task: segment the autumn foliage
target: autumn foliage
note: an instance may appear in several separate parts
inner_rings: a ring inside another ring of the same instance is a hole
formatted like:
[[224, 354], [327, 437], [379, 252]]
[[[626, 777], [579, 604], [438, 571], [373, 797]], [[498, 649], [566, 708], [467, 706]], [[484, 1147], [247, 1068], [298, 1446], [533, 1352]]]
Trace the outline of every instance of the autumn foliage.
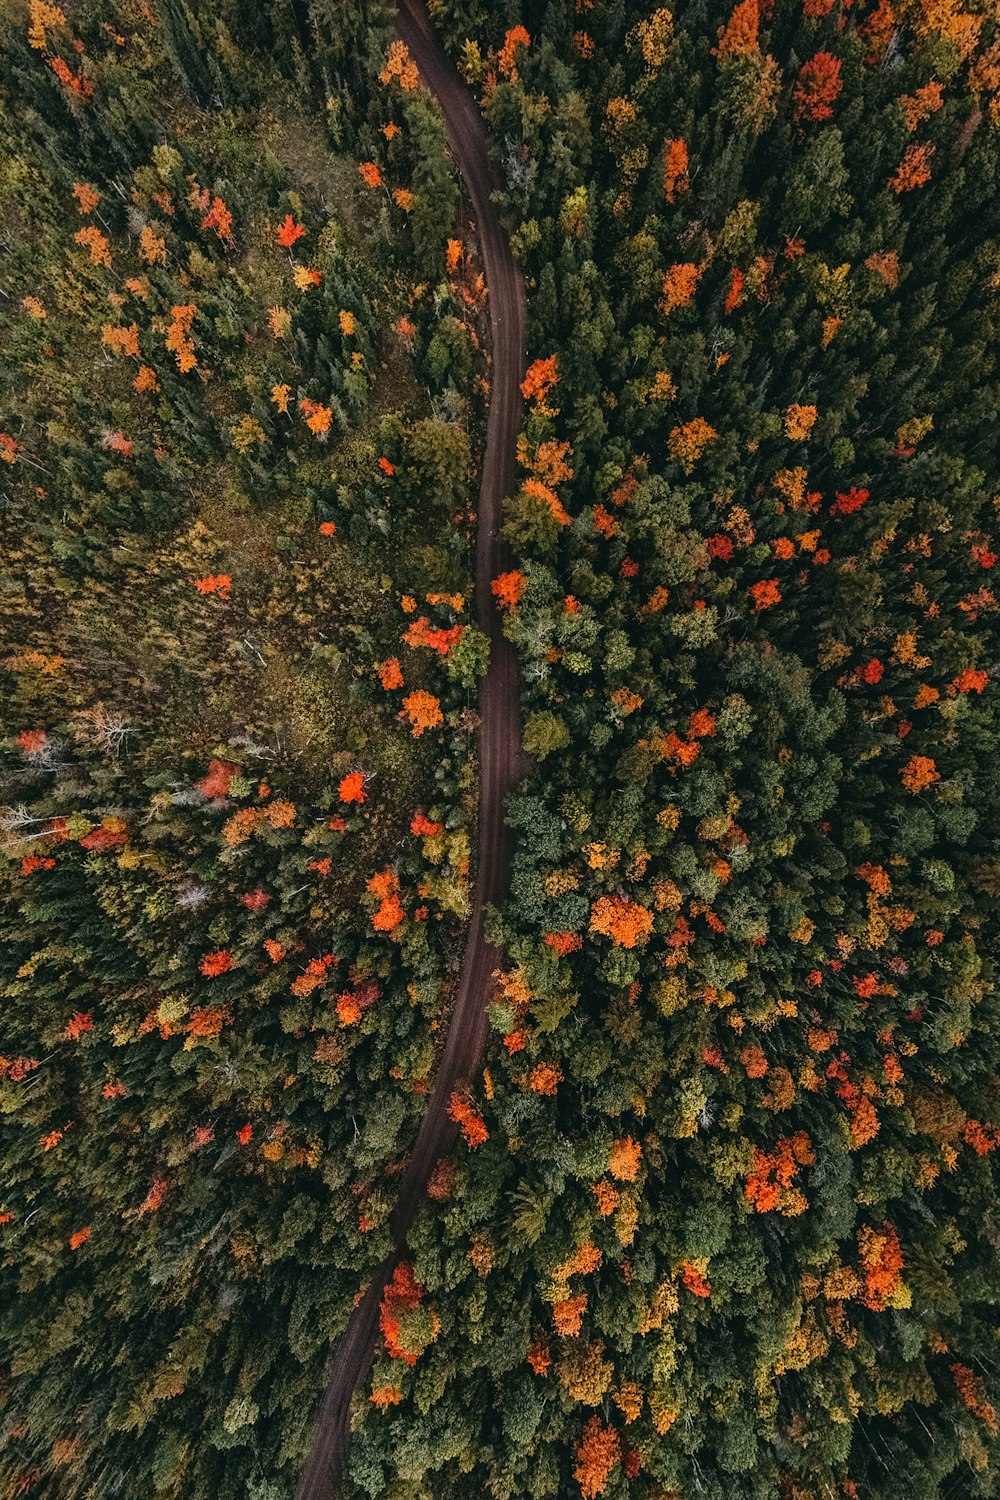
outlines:
[[822, 51], [817, 53], [803, 65], [799, 72], [793, 94], [793, 110], [796, 121], [822, 121], [830, 119], [833, 114], [833, 106], [843, 88], [840, 59], [828, 52]]
[[[1000, 113], [997, 19], [987, 4], [741, 0], [705, 7], [588, 0], [562, 7], [442, 0], [428, 11], [469, 94], [459, 118], [488, 133], [496, 201], [472, 207], [462, 133], [431, 99], [442, 75], [393, 33], [391, 7], [86, 3], [29, 2], [2, 15], [6, 351], [0, 374], [5, 579], [2, 945], [7, 961], [0, 1095], [7, 1141], [0, 1234], [10, 1495], [293, 1493], [334, 1342], [354, 1305], [371, 1325], [373, 1363], [352, 1404], [345, 1483], [354, 1500], [386, 1495], [891, 1500], [995, 1494], [1000, 1447], [995, 1347], [998, 1108], [996, 671], [1000, 552], [995, 209]], [[444, 1061], [472, 923], [482, 921], [481, 1055], [452, 1079]], [[496, 235], [508, 236], [528, 309], [515, 369], [503, 354], [510, 301]], [[428, 1109], [445, 1133], [427, 1162], [413, 1144]], [[487, 521], [477, 485], [500, 469], [507, 494]], [[487, 662], [500, 663], [505, 709], [477, 689]], [[522, 427], [495, 455], [483, 440], [506, 412]], [[396, 1205], [402, 1185], [419, 1205], [403, 1248]], [[473, 578], [488, 525], [502, 561]]]

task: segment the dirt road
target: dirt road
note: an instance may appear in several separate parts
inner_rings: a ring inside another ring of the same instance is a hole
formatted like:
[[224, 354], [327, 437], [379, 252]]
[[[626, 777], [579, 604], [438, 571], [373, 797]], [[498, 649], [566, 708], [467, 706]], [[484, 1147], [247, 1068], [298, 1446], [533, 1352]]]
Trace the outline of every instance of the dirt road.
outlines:
[[487, 131], [477, 105], [439, 45], [421, 0], [399, 0], [398, 30], [443, 113], [448, 140], [472, 205], [488, 291], [493, 367], [479, 502], [475, 576], [476, 618], [491, 643], [490, 667], [480, 687], [480, 786], [476, 896], [454, 1009], [427, 1112], [402, 1179], [391, 1223], [396, 1252], [379, 1269], [353, 1311], [330, 1368], [311, 1449], [296, 1489], [296, 1500], [330, 1500], [342, 1470], [349, 1439], [349, 1410], [352, 1394], [371, 1369], [382, 1293], [396, 1266], [435, 1161], [452, 1148], [456, 1131], [446, 1112], [450, 1094], [475, 1074], [485, 1039], [490, 978], [503, 955], [484, 940], [483, 907], [503, 900], [509, 879], [512, 838], [503, 821], [504, 800], [521, 773], [517, 664], [514, 652], [504, 637], [490, 582], [511, 563], [499, 533], [502, 500], [514, 487], [515, 445], [521, 422], [520, 381], [523, 375], [525, 338], [525, 287], [490, 195], [495, 181], [489, 164]]

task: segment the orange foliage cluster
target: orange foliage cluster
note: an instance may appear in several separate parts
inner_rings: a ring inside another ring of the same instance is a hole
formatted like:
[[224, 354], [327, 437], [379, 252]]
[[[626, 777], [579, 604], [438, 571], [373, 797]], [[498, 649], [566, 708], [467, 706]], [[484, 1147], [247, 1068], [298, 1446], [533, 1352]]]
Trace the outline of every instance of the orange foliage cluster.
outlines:
[[234, 967], [235, 961], [228, 950], [222, 949], [206, 955], [202, 960], [199, 967], [202, 974], [207, 977], [216, 977], [228, 971]]
[[898, 194], [919, 188], [931, 180], [931, 162], [935, 149], [933, 143], [909, 144], [896, 173], [889, 179], [888, 186]]
[[708, 445], [718, 437], [718, 433], [705, 418], [697, 417], [685, 423], [675, 426], [669, 434], [667, 448], [669, 456], [683, 468], [685, 473], [689, 473]]
[[140, 353], [138, 338], [138, 326], [135, 322], [128, 327], [118, 327], [107, 325], [102, 326], [101, 338], [102, 344], [118, 356], [138, 357]]
[[561, 526], [568, 525], [570, 521], [570, 517], [555, 491], [535, 478], [530, 478], [523, 484], [523, 491], [525, 495], [537, 500], [548, 508], [554, 520]]
[[598, 1213], [601, 1217], [608, 1217], [615, 1211], [620, 1200], [620, 1194], [613, 1184], [605, 1179], [591, 1186], [596, 1202]]
[[522, 46], [527, 47], [531, 45], [531, 36], [522, 25], [517, 25], [506, 32], [504, 42], [497, 56], [497, 65], [501, 74], [512, 82], [518, 82], [518, 72], [515, 64], [517, 49]]
[[803, 441], [808, 440], [817, 419], [817, 408], [813, 405], [804, 405], [796, 403], [791, 403], [786, 410], [784, 423], [785, 433], [789, 439]]
[[365, 786], [365, 777], [363, 771], [355, 771], [346, 775], [340, 780], [338, 790], [339, 800], [345, 804], [356, 803], [363, 803], [366, 797]]
[[84, 103], [88, 103], [92, 99], [94, 91], [94, 85], [92, 81], [84, 76], [81, 69], [75, 74], [63, 58], [57, 56], [47, 59], [48, 65], [59, 79], [60, 83]]
[[142, 365], [136, 375], [133, 384], [136, 391], [141, 394], [146, 393], [156, 393], [161, 389], [154, 370], [149, 365]]
[[837, 495], [835, 501], [831, 508], [831, 514], [838, 514], [845, 515], [854, 513], [863, 507], [869, 499], [869, 490], [862, 488], [854, 487], [848, 491]]
[[529, 1089], [544, 1096], [554, 1096], [563, 1077], [562, 1071], [556, 1064], [540, 1063], [533, 1068], [527, 1077], [527, 1085]]
[[169, 1185], [168, 1180], [160, 1174], [155, 1174], [150, 1182], [146, 1196], [137, 1208], [137, 1214], [141, 1216], [156, 1212], [162, 1203]]
[[244, 807], [239, 809], [228, 819], [223, 828], [223, 842], [229, 847], [234, 847], [246, 841], [261, 825], [266, 824], [273, 828], [285, 828], [293, 826], [295, 818], [295, 806], [284, 800], [278, 799], [263, 807]]
[[377, 668], [381, 685], [387, 691], [401, 688], [404, 684], [404, 679], [398, 658], [392, 657], [380, 663]]
[[240, 774], [241, 767], [234, 763], [212, 758], [207, 773], [196, 782], [197, 789], [205, 797], [211, 799], [220, 799], [228, 796], [232, 780]]
[[537, 1331], [527, 1352], [526, 1358], [528, 1363], [535, 1374], [544, 1377], [551, 1367], [552, 1361], [549, 1343], [542, 1332]]
[[902, 108], [908, 131], [912, 132], [921, 123], [943, 105], [942, 86], [938, 81], [932, 81], [917, 89], [914, 94], [901, 96], [899, 103]]
[[680, 767], [690, 767], [701, 753], [697, 734], [693, 734], [690, 740], [685, 741], [672, 729], [665, 735], [658, 736], [654, 741], [654, 747], [659, 755], [673, 771]]
[[343, 1026], [351, 1026], [359, 1022], [365, 1010], [369, 1009], [380, 997], [381, 991], [377, 982], [369, 980], [356, 986], [353, 991], [346, 992], [337, 997], [336, 1004], [338, 1019]]
[[368, 893], [377, 899], [380, 904], [372, 916], [372, 927], [377, 931], [393, 932], [406, 917], [399, 899], [399, 881], [395, 874], [388, 868], [369, 877], [366, 887]]
[[110, 267], [112, 263], [109, 241], [105, 235], [95, 226], [88, 226], [75, 233], [74, 238], [76, 243], [87, 250], [92, 263], [97, 266]]
[[966, 1121], [962, 1129], [962, 1137], [966, 1144], [972, 1146], [978, 1156], [988, 1155], [1000, 1145], [1000, 1130], [993, 1126], [985, 1125], [977, 1120], [971, 1119]]
[[721, 63], [736, 57], [743, 56], [758, 50], [760, 17], [758, 0], [739, 0], [725, 26], [718, 30], [718, 45], [715, 51]]
[[140, 233], [139, 246], [139, 252], [142, 259], [148, 264], [167, 264], [167, 254], [165, 242], [162, 237], [157, 236], [149, 225], [144, 225]]
[[512, 609], [516, 607], [524, 591], [527, 581], [526, 576], [518, 570], [511, 570], [500, 575], [491, 582], [491, 590], [501, 607], [508, 609]]
[[212, 1039], [219, 1036], [223, 1027], [232, 1021], [231, 1013], [223, 1007], [213, 1006], [201, 1006], [194, 1009], [189, 1016], [186, 1028], [189, 1036]]
[[669, 267], [663, 279], [660, 309], [667, 316], [675, 309], [689, 304], [693, 298], [701, 275], [701, 268], [692, 262], [675, 264]]
[[[871, 1095], [877, 1092], [875, 1084], [868, 1075], [864, 1075], [860, 1085], [851, 1080], [845, 1068], [846, 1055], [842, 1053], [827, 1065], [826, 1076], [834, 1082], [835, 1091], [845, 1104], [850, 1118], [849, 1125], [852, 1147], [856, 1149], [872, 1140], [880, 1129], [880, 1122]], [[867, 979], [855, 980], [855, 988], [860, 997], [865, 998], [875, 992], [875, 981], [871, 975]]]
[[874, 1311], [884, 1311], [893, 1295], [899, 1287], [904, 1263], [898, 1234], [891, 1224], [885, 1223], [879, 1231], [868, 1225], [859, 1232], [859, 1255], [865, 1279], [865, 1286], [862, 1300]]
[[687, 190], [689, 183], [688, 175], [689, 157], [687, 143], [681, 138], [672, 138], [667, 143], [664, 165], [663, 183], [665, 196], [668, 203], [673, 204], [677, 193]]
[[518, 450], [519, 461], [545, 483], [554, 486], [573, 478], [574, 469], [565, 461], [571, 450], [569, 442], [550, 439], [539, 444], [532, 459], [528, 455], [527, 450], [519, 440]]
[[128, 835], [124, 828], [116, 825], [119, 820], [107, 819], [98, 827], [93, 829], [78, 840], [81, 846], [91, 851], [103, 852], [121, 845], [127, 842]]
[[630, 1136], [622, 1138], [616, 1138], [609, 1149], [608, 1170], [616, 1180], [630, 1182], [635, 1180], [638, 1175], [642, 1158], [642, 1146]]
[[413, 648], [425, 647], [446, 658], [460, 640], [464, 629], [462, 624], [447, 628], [434, 627], [427, 616], [421, 616], [410, 625], [402, 637], [403, 641]]
[[605, 1491], [611, 1473], [622, 1457], [620, 1438], [614, 1427], [607, 1425], [596, 1414], [589, 1417], [576, 1453], [574, 1476], [579, 1484], [584, 1500], [591, 1500]]
[[653, 920], [652, 913], [639, 904], [626, 897], [605, 896], [598, 899], [593, 905], [590, 921], [590, 931], [610, 937], [616, 945], [629, 948], [644, 944], [652, 930]]
[[969, 1366], [956, 1362], [948, 1366], [962, 1401], [970, 1412], [985, 1424], [988, 1430], [993, 1434], [998, 1433], [998, 1423], [995, 1409], [985, 1398], [981, 1382]]
[[418, 689], [408, 695], [403, 701], [403, 712], [411, 725], [411, 733], [413, 737], [420, 737], [426, 730], [438, 727], [445, 721], [439, 699], [426, 690]]
[[627, 688], [623, 687], [613, 691], [610, 695], [611, 700], [622, 714], [627, 717], [643, 706], [644, 699]]
[[174, 305], [171, 309], [171, 321], [166, 331], [165, 343], [168, 350], [173, 353], [181, 373], [187, 373], [196, 367], [197, 363], [194, 346], [190, 336], [191, 327], [197, 312], [196, 304]]
[[933, 758], [913, 754], [900, 772], [903, 784], [911, 793], [917, 794], [940, 779], [940, 773]]
[[557, 384], [559, 376], [557, 355], [536, 359], [528, 368], [520, 387], [522, 394], [526, 400], [533, 400], [537, 402], [540, 411], [551, 413], [546, 404], [546, 399], [551, 389]]
[[740, 1060], [749, 1078], [754, 1079], [765, 1077], [769, 1070], [769, 1066], [765, 1054], [758, 1046], [743, 1048], [740, 1053]]
[[275, 233], [276, 242], [280, 247], [289, 249], [294, 246], [297, 241], [306, 236], [306, 231], [303, 225], [296, 223], [290, 214], [286, 214], [284, 221], [280, 224]]
[[989, 681], [989, 675], [986, 671], [969, 668], [965, 668], [952, 681], [948, 688], [949, 695], [969, 693], [973, 692], [980, 694], [984, 691]]
[[204, 595], [217, 595], [224, 600], [229, 600], [232, 581], [229, 574], [210, 575], [194, 580], [194, 585], [197, 591]]
[[490, 1137], [484, 1121], [470, 1101], [454, 1092], [451, 1094], [447, 1113], [450, 1119], [459, 1126], [466, 1143], [470, 1149], [476, 1149]]
[[301, 398], [298, 404], [299, 408], [305, 415], [307, 428], [323, 440], [331, 427], [333, 415], [332, 409], [309, 398]]
[[35, 1059], [22, 1057], [11, 1059], [0, 1057], [0, 1078], [8, 1078], [13, 1082], [20, 1082], [39, 1067], [39, 1062]]
[[890, 0], [879, 0], [869, 17], [857, 28], [858, 34], [866, 40], [868, 45], [865, 61], [870, 65], [875, 65], [883, 62], [896, 31], [896, 15]]
[[414, 1309], [419, 1306], [425, 1289], [415, 1278], [412, 1264], [403, 1260], [395, 1269], [391, 1280], [384, 1291], [379, 1314], [379, 1324], [388, 1353], [393, 1357], [403, 1359], [408, 1365], [415, 1365], [417, 1355], [399, 1347], [398, 1341], [401, 1329], [400, 1314]]
[[603, 505], [595, 504], [592, 508], [592, 512], [595, 528], [602, 535], [609, 540], [620, 531], [619, 524]]
[[894, 289], [898, 285], [900, 274], [900, 267], [899, 256], [897, 252], [873, 252], [864, 262], [865, 266], [879, 276], [890, 289]]
[[891, 893], [891, 879], [882, 866], [866, 862], [859, 866], [856, 873], [869, 887], [877, 895], [887, 895]]
[[311, 993], [325, 983], [328, 971], [335, 957], [331, 954], [312, 958], [308, 963], [304, 971], [295, 978], [290, 987], [293, 994], [299, 997], [303, 997]]
[[233, 242], [233, 222], [232, 215], [223, 199], [215, 195], [202, 221], [201, 229], [213, 229], [220, 240], [228, 244]]
[[731, 313], [739, 306], [743, 299], [743, 290], [745, 278], [744, 273], [741, 269], [734, 267], [731, 271], [730, 285], [724, 303], [724, 308], [727, 315]]
[[96, 209], [100, 202], [100, 194], [91, 183], [74, 183], [71, 190], [73, 195], [77, 199], [78, 212], [83, 215], [88, 215]]
[[682, 1282], [686, 1289], [694, 1295], [703, 1298], [709, 1298], [711, 1291], [711, 1285], [702, 1269], [691, 1261], [683, 1261], [682, 1266]]
[[101, 439], [102, 447], [110, 451], [118, 453], [125, 457], [130, 457], [135, 449], [131, 440], [125, 438], [122, 433], [113, 431], [109, 432], [105, 431]]
[[386, 63], [378, 76], [383, 85], [389, 85], [393, 79], [398, 80], [400, 87], [405, 91], [410, 91], [416, 88], [419, 82], [419, 71], [405, 44], [399, 40], [394, 40], [389, 46]]
[[793, 1135], [780, 1138], [772, 1153], [765, 1153], [754, 1145], [752, 1170], [744, 1186], [745, 1197], [759, 1213], [775, 1210], [788, 1217], [800, 1215], [808, 1205], [803, 1193], [791, 1185], [800, 1167], [813, 1164], [815, 1157], [807, 1132], [799, 1131]]
[[775, 606], [783, 599], [776, 579], [758, 581], [748, 589], [755, 611], [759, 612]]
[[574, 1337], [580, 1333], [583, 1316], [587, 1308], [588, 1299], [584, 1292], [575, 1296], [566, 1296], [554, 1302], [552, 1308], [553, 1324], [557, 1333], [563, 1337]]
[[819, 51], [801, 67], [793, 93], [793, 115], [796, 121], [822, 121], [830, 119], [833, 113], [833, 106], [843, 87], [840, 59], [826, 51]]
[[579, 951], [583, 945], [583, 938], [581, 934], [567, 931], [546, 933], [543, 938], [544, 943], [555, 952], [558, 956], [562, 957], [572, 952]]
[[553, 1278], [558, 1282], [566, 1282], [571, 1276], [590, 1274], [601, 1266], [602, 1258], [600, 1250], [591, 1243], [586, 1243], [574, 1251], [571, 1256], [557, 1267]]

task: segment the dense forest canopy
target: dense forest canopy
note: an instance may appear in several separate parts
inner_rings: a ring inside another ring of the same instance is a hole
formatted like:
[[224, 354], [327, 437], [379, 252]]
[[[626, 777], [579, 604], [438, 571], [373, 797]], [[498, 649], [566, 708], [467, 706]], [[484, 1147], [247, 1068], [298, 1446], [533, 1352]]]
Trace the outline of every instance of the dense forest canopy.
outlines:
[[0, 177], [7, 327], [0, 385], [3, 528], [4, 828], [2, 1053], [5, 1495], [288, 1495], [330, 1352], [364, 1275], [387, 1254], [394, 1181], [423, 1111], [468, 909], [475, 794], [473, 705], [485, 642], [469, 621], [472, 453], [483, 415], [484, 287], [436, 111], [392, 50], [388, 13], [188, 4], [165, 1], [8, 9]]
[[[346, 1486], [354, 1499], [952, 1500], [998, 1494], [998, 1333], [997, 664], [1000, 14], [992, 0], [430, 1], [429, 15], [491, 129], [500, 204], [528, 287], [529, 344], [517, 484], [504, 509], [512, 565], [489, 582], [519, 659], [527, 775], [507, 807], [516, 842], [509, 899], [489, 925], [506, 956], [488, 993], [490, 1036], [474, 1081], [447, 1100], [459, 1144], [433, 1166], [422, 1212], [382, 1296], [374, 1364], [356, 1392]], [[328, 1360], [361, 1288], [391, 1250], [393, 1193], [431, 1091], [475, 885], [477, 687], [489, 655], [472, 615], [476, 490], [490, 380], [485, 277], [440, 115], [384, 4], [322, 0], [37, 0], [5, 13], [0, 176], [7, 356], [0, 368], [4, 617], [3, 1111], [3, 1416], [9, 1462], [0, 1496], [290, 1499], [310, 1438]]]
[[495, 139], [505, 204], [529, 281], [530, 342], [522, 484], [506, 515], [518, 566], [496, 583], [523, 666], [526, 739], [539, 767], [510, 807], [519, 842], [488, 1052], [446, 1205], [431, 1204], [412, 1239], [412, 1277], [441, 1328], [410, 1367], [388, 1343], [378, 1360], [349, 1461], [356, 1494], [712, 1498], [996, 1495], [997, 1124], [995, 642], [997, 221], [1000, 44], [994, 7], [831, 3], [475, 5], [434, 7], [457, 63], [481, 97]]

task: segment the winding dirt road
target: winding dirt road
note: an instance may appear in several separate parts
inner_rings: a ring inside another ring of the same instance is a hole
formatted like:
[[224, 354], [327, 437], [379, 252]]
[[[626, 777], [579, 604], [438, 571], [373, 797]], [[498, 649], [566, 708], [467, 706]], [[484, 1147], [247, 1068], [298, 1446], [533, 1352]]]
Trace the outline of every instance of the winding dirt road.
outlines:
[[457, 1130], [446, 1114], [449, 1096], [476, 1072], [485, 1039], [491, 973], [503, 961], [500, 951], [486, 942], [483, 930], [484, 908], [505, 898], [511, 865], [512, 837], [504, 822], [504, 800], [522, 772], [516, 657], [504, 634], [489, 583], [511, 563], [499, 531], [502, 501], [514, 488], [516, 439], [521, 425], [520, 383], [525, 365], [525, 287], [490, 195], [496, 183], [489, 163], [487, 131], [477, 105], [437, 41], [421, 0], [399, 0], [398, 31], [443, 113], [448, 142], [460, 170], [473, 208], [488, 291], [493, 364], [478, 512], [474, 602], [478, 624], [491, 641], [490, 666], [480, 686], [480, 781], [477, 888], [455, 1004], [429, 1105], [403, 1176], [390, 1224], [397, 1251], [382, 1264], [352, 1312], [330, 1368], [312, 1445], [296, 1489], [296, 1500], [330, 1500], [342, 1471], [349, 1439], [349, 1411], [352, 1394], [372, 1367], [382, 1293], [400, 1258], [433, 1164], [453, 1147]]

